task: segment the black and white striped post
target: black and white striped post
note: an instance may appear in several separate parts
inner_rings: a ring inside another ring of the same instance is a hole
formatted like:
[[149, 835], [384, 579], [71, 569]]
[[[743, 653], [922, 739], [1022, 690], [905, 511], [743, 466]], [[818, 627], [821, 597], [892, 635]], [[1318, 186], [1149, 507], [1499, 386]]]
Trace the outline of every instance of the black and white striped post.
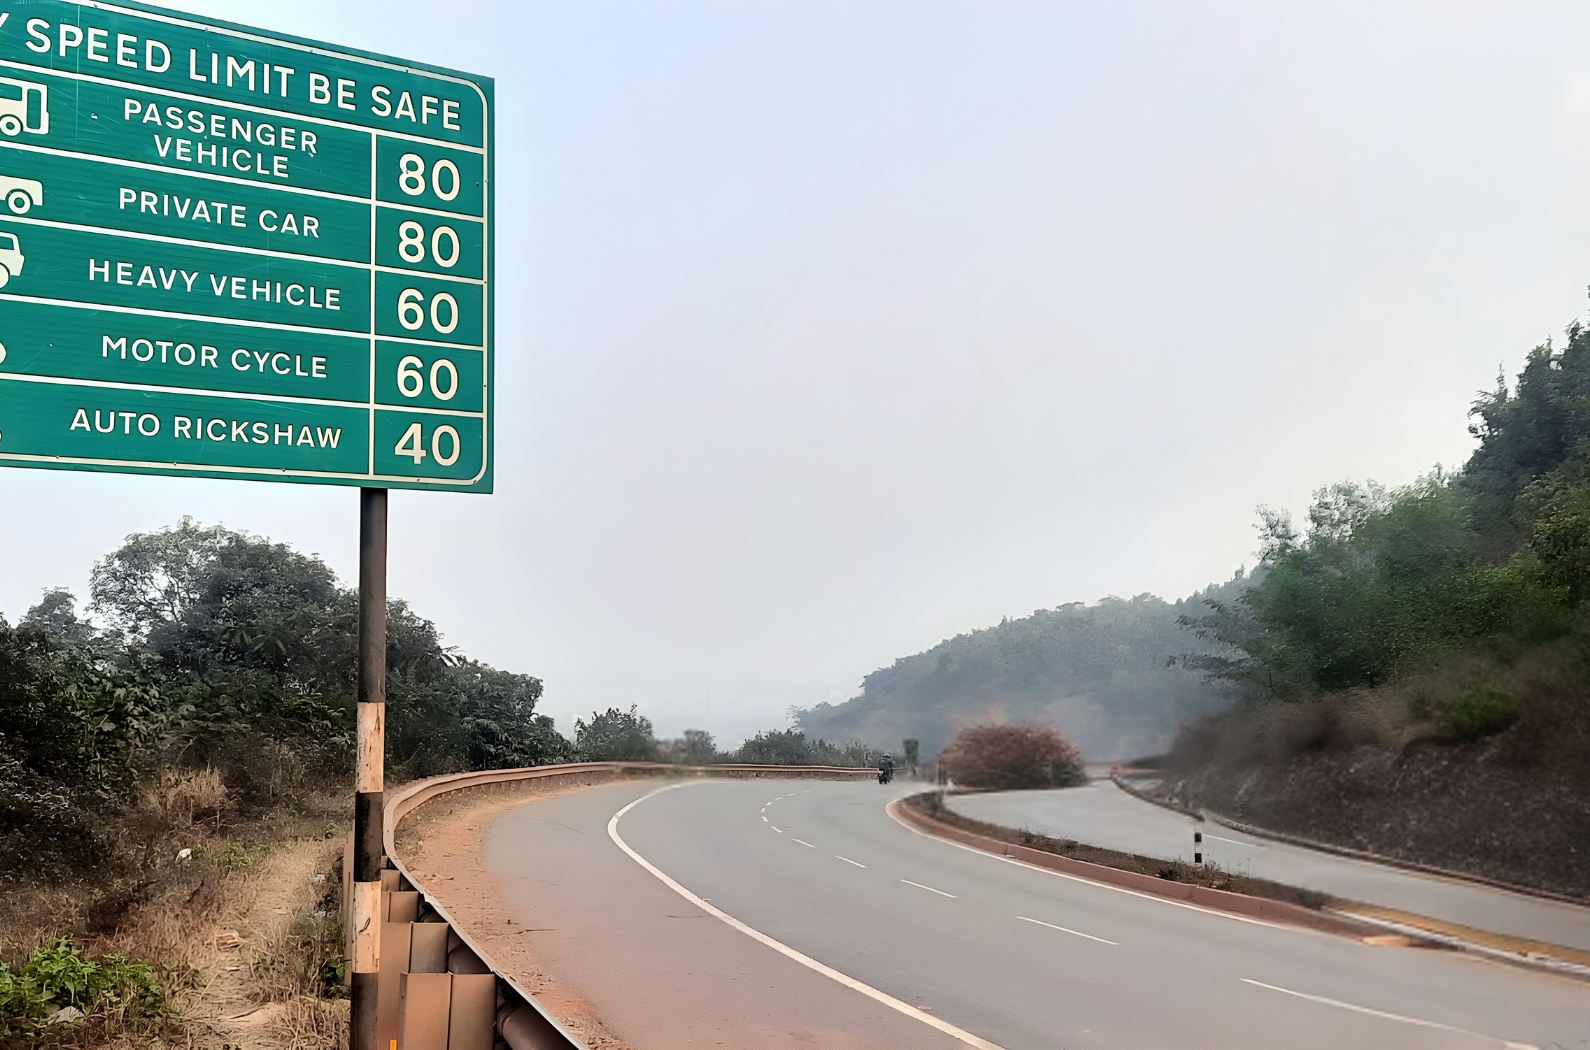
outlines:
[[1194, 863], [1200, 865], [1203, 863], [1203, 834], [1201, 829], [1194, 829]]
[[385, 1050], [376, 1046], [381, 918], [380, 914], [383, 841], [384, 716], [387, 618], [387, 489], [360, 489], [360, 594], [357, 702], [357, 734], [352, 901], [348, 917], [353, 926], [350, 1050]]

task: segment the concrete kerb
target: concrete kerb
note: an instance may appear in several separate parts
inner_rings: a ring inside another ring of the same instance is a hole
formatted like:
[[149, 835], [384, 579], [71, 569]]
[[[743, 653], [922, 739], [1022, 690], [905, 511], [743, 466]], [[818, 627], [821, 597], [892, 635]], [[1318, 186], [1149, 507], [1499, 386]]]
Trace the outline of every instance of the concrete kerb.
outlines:
[[398, 825], [426, 804], [442, 796], [460, 792], [500, 789], [529, 781], [556, 780], [561, 788], [591, 786], [631, 777], [676, 777], [754, 779], [873, 779], [877, 772], [866, 768], [840, 767], [791, 767], [730, 764], [702, 767], [685, 767], [663, 763], [632, 763], [608, 762], [483, 771], [439, 776], [407, 784], [389, 791], [385, 800], [384, 839], [387, 861], [407, 884], [418, 890], [426, 903], [499, 980], [499, 1001], [496, 1028], [510, 1050], [588, 1050], [587, 1045], [565, 1027], [528, 992], [493, 962], [487, 952], [453, 917], [435, 895], [426, 889], [397, 855], [395, 842]]
[[1195, 904], [1216, 911], [1358, 939], [1385, 932], [1381, 929], [1345, 916], [1312, 910], [1297, 904], [1177, 882], [1066, 857], [996, 839], [944, 823], [897, 799], [887, 806], [890, 817], [922, 832], [998, 856], [1009, 857], [1030, 865], [1106, 885], [1123, 888], [1148, 895]]

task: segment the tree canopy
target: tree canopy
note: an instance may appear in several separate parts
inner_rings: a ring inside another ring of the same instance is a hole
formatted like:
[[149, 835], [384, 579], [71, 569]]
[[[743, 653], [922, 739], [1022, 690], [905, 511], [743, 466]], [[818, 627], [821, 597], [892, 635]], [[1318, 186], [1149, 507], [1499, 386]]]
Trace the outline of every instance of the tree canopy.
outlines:
[[[46, 811], [68, 840], [79, 823], [77, 801], [125, 794], [139, 778], [163, 768], [209, 766], [222, 770], [231, 788], [265, 790], [274, 777], [340, 780], [352, 766], [358, 599], [319, 558], [250, 534], [184, 519], [172, 528], [134, 535], [92, 567], [90, 607], [107, 626], [80, 617], [73, 594], [51, 589], [14, 627], [0, 617], [0, 818], [0, 846], [14, 833], [36, 834]], [[543, 684], [532, 676], [496, 670], [443, 645], [436, 627], [398, 599], [388, 603], [387, 771], [395, 779], [446, 772], [562, 761], [572, 750], [548, 717], [535, 713]]]
[[1301, 530], [1285, 514], [1262, 509], [1261, 580], [1232, 600], [1209, 601], [1206, 613], [1184, 617], [1184, 624], [1222, 648], [1193, 662], [1250, 701], [1310, 699], [1332, 692], [1378, 686], [1437, 667], [1458, 653], [1474, 653], [1505, 662], [1575, 630], [1584, 619], [1590, 576], [1590, 332], [1574, 324], [1561, 351], [1546, 343], [1530, 353], [1513, 389], [1503, 380], [1471, 408], [1478, 445], [1462, 471], [1435, 471], [1402, 488], [1344, 482], [1318, 489]]

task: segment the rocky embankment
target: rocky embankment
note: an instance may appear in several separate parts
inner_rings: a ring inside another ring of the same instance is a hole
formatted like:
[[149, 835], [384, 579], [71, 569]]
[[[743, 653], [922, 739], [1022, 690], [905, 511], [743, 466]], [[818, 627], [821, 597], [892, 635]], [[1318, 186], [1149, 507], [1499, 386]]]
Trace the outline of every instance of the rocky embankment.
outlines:
[[1271, 830], [1427, 865], [1590, 900], [1590, 786], [1585, 775], [1520, 764], [1500, 739], [1461, 744], [1422, 740], [1399, 748], [1375, 744], [1318, 748], [1280, 758], [1243, 762], [1219, 761], [1191, 770], [1179, 761], [1151, 791], [1165, 800]]

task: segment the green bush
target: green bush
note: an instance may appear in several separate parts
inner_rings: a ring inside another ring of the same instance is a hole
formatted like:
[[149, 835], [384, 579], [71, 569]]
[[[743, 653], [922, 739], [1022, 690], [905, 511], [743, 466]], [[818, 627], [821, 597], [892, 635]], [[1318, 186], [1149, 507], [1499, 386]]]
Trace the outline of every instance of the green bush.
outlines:
[[1472, 740], [1499, 732], [1509, 727], [1519, 717], [1519, 705], [1511, 694], [1495, 688], [1482, 688], [1465, 692], [1445, 704], [1440, 711], [1441, 720], [1450, 734], [1460, 740]]
[[86, 1014], [98, 1009], [131, 1010], [150, 1014], [163, 1008], [165, 999], [152, 964], [111, 954], [90, 960], [64, 936], [52, 944], [38, 947], [17, 972], [0, 962], [0, 1034], [35, 1026], [55, 1010], [73, 1007]]
[[14, 972], [4, 963], [0, 963], [0, 1035], [7, 1035], [20, 1024], [27, 1024], [44, 1016], [50, 1003], [31, 978]]

